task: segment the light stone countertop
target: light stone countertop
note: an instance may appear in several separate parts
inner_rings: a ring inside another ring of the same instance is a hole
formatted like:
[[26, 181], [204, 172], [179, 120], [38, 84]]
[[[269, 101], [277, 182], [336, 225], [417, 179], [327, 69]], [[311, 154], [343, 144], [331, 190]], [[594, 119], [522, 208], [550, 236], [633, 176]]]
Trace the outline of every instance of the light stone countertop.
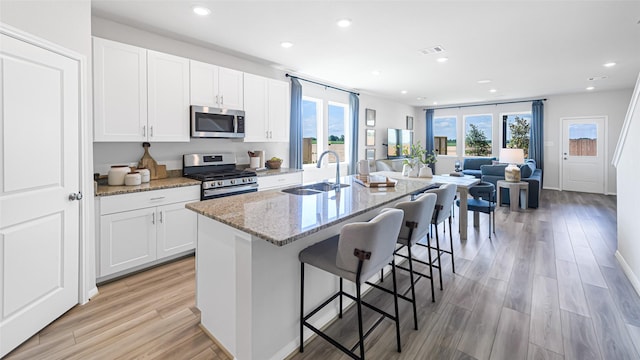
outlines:
[[164, 189], [188, 186], [200, 185], [201, 181], [183, 177], [170, 177], [164, 179], [152, 180], [148, 183], [144, 183], [140, 185], [132, 186], [120, 186], [98, 185], [94, 196], [107, 196], [131, 193]]
[[279, 169], [274, 169], [260, 170], [256, 171], [258, 177], [272, 176], [300, 172], [304, 171], [301, 169], [285, 168], [281, 168]]
[[368, 188], [355, 182], [353, 176], [342, 177], [340, 182], [350, 185], [341, 189], [339, 193], [331, 191], [315, 195], [295, 195], [286, 193], [279, 189], [244, 194], [192, 203], [185, 205], [188, 209], [247, 233], [258, 237], [278, 246], [286, 245], [311, 234], [351, 218], [401, 199], [413, 193], [420, 192], [433, 185], [429, 182], [406, 179], [398, 180], [395, 187], [387, 188]]

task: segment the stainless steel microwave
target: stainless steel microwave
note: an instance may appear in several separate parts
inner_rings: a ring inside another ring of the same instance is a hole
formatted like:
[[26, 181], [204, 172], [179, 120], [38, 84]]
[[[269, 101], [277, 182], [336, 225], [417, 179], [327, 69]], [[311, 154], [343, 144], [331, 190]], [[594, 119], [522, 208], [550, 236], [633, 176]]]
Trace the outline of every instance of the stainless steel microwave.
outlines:
[[245, 111], [237, 110], [224, 109], [202, 106], [191, 105], [191, 137], [198, 138], [244, 138], [245, 134]]

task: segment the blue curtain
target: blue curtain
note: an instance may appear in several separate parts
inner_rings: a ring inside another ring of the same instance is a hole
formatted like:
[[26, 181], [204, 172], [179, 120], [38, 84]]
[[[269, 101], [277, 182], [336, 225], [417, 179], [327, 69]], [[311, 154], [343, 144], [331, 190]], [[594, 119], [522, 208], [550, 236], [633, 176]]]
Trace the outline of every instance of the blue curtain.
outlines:
[[289, 168], [302, 169], [303, 157], [302, 141], [303, 137], [302, 128], [302, 87], [299, 81], [295, 78], [291, 77], [291, 100], [290, 123], [290, 139], [289, 162]]
[[359, 134], [358, 130], [359, 116], [359, 99], [358, 94], [350, 93], [350, 111], [349, 118], [351, 125], [351, 138], [350, 155], [348, 173], [351, 174], [357, 174], [358, 160], [358, 140]]
[[424, 146], [425, 150], [430, 151], [434, 149], [434, 144], [433, 123], [434, 109], [427, 109], [426, 112], [426, 139], [425, 144]]
[[543, 169], [544, 156], [543, 151], [544, 146], [543, 133], [544, 135], [543, 126], [543, 120], [544, 106], [542, 100], [536, 100], [532, 102], [532, 116], [531, 133], [529, 151], [529, 157], [536, 161], [537, 168]]

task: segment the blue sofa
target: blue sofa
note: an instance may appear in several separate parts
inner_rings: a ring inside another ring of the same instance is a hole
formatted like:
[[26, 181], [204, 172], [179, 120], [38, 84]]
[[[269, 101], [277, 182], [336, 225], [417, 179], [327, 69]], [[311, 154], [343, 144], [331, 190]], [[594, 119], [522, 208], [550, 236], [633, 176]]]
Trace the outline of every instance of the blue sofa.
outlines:
[[494, 157], [479, 157], [477, 158], [465, 158], [463, 162], [463, 168], [462, 173], [466, 175], [471, 175], [477, 178], [481, 178], [482, 174], [481, 173], [481, 165], [491, 165], [496, 158]]
[[[532, 159], [527, 159], [524, 164], [520, 165], [521, 177], [521, 181], [529, 182], [528, 197], [528, 208], [538, 208], [542, 182], [542, 170], [536, 168], [536, 162]], [[481, 180], [492, 183], [497, 188], [497, 180], [504, 180], [504, 175], [507, 164], [497, 164], [495, 165], [481, 165]], [[510, 204], [510, 201], [508, 189], [504, 188], [501, 191], [501, 205]]]

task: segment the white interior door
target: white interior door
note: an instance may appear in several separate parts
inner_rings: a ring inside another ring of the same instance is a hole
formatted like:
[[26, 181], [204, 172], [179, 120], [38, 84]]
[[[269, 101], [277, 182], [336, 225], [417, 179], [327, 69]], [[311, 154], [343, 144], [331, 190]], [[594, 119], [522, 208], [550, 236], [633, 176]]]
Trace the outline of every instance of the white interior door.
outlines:
[[587, 118], [569, 118], [562, 119], [563, 148], [562, 165], [563, 190], [596, 193], [604, 193], [604, 162], [605, 124], [604, 117], [589, 117]]
[[0, 35], [0, 213], [0, 358], [61, 315], [78, 302], [79, 232], [79, 203], [68, 197], [79, 190], [79, 65], [77, 61], [12, 37]]

